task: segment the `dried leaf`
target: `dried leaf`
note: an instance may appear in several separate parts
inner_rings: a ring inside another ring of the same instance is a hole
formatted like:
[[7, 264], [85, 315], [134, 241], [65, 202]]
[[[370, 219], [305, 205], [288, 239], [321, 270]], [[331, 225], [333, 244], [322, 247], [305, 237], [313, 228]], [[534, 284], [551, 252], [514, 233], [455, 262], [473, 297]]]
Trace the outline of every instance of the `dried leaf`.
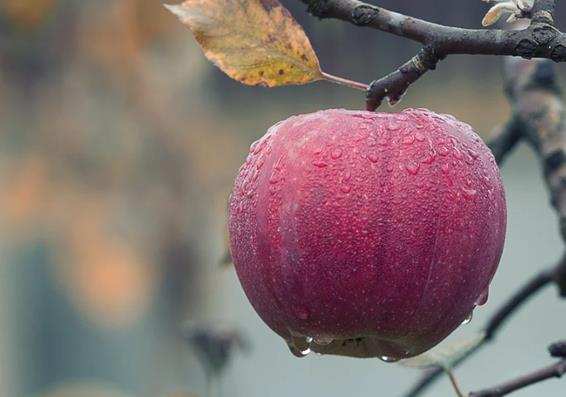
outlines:
[[445, 346], [433, 349], [413, 358], [405, 359], [398, 362], [402, 366], [421, 369], [434, 367], [447, 368], [452, 367], [454, 363], [463, 357], [472, 350], [476, 348], [485, 338], [485, 331], [470, 337]]
[[169, 10], [188, 26], [203, 49], [206, 56], [230, 77], [247, 85], [259, 85], [271, 87], [293, 84], [306, 84], [323, 78], [318, 60], [304, 31], [285, 8], [276, 0], [188, 0], [179, 5], [165, 5]]

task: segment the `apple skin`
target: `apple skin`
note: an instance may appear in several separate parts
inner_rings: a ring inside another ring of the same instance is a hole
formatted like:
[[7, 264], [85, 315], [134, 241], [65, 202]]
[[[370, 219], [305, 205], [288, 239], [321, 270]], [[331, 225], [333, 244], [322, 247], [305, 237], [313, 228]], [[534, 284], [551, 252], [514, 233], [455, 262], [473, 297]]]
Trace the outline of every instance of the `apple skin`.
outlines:
[[376, 113], [335, 109], [291, 117], [271, 127], [265, 135], [251, 146], [250, 152], [236, 179], [229, 206], [230, 249], [238, 276], [249, 301], [266, 324], [287, 341], [293, 352], [300, 356], [310, 349], [321, 353], [361, 357], [378, 357], [390, 361], [417, 355], [436, 345], [469, 317], [476, 305], [485, 303], [489, 285], [502, 255], [506, 226], [506, 208], [504, 190], [498, 167], [489, 149], [471, 127], [448, 115], [440, 115], [425, 109], [408, 109], [399, 113]]

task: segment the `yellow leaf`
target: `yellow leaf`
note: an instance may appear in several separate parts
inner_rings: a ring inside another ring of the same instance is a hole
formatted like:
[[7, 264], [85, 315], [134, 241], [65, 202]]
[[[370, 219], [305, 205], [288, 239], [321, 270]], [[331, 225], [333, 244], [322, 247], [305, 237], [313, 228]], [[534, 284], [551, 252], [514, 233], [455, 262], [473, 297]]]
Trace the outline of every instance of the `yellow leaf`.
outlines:
[[232, 78], [248, 85], [259, 85], [271, 87], [293, 84], [304, 84], [323, 79], [318, 60], [304, 31], [285, 8], [276, 0], [188, 0], [179, 5], [166, 5], [192, 32], [204, 51], [205, 55], [223, 71]]

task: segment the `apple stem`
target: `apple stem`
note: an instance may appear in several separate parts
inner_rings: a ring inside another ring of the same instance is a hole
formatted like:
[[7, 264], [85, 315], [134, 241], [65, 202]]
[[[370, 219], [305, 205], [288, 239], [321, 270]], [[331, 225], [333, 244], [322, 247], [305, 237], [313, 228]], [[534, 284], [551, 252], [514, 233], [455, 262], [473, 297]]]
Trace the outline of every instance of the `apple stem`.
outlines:
[[444, 370], [446, 374], [447, 374], [454, 389], [458, 397], [466, 397], [466, 395], [461, 388], [453, 372], [450, 368], [446, 367], [445, 366]]
[[366, 84], [347, 79], [332, 75], [321, 71], [321, 74], [325, 80], [341, 85], [355, 89], [363, 91], [367, 91], [368, 87]]

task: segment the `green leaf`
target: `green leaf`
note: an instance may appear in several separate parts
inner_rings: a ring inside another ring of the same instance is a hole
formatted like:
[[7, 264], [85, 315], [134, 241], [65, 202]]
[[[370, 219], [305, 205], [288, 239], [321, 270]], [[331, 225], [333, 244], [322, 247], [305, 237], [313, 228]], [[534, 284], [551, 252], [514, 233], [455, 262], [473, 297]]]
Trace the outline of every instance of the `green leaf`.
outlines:
[[407, 359], [400, 360], [398, 364], [406, 367], [423, 369], [436, 367], [443, 368], [451, 368], [455, 363], [477, 347], [485, 340], [485, 331], [470, 337], [453, 343], [434, 348], [418, 356]]

